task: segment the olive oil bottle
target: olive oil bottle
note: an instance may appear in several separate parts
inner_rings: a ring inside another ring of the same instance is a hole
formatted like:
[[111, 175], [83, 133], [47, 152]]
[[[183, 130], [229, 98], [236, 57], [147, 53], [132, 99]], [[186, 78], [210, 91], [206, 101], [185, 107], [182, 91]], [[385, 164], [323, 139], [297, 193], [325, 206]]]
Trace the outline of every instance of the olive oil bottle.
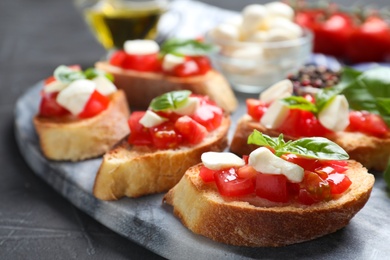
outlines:
[[123, 48], [123, 45], [126, 40], [139, 39], [154, 39], [157, 32], [157, 26], [160, 16], [167, 10], [167, 1], [146, 1], [142, 2], [112, 0], [106, 0], [104, 1], [99, 1], [98, 3], [91, 7], [84, 9], [84, 15], [87, 22], [98, 40], [106, 49], [110, 49], [114, 48], [119, 49]]

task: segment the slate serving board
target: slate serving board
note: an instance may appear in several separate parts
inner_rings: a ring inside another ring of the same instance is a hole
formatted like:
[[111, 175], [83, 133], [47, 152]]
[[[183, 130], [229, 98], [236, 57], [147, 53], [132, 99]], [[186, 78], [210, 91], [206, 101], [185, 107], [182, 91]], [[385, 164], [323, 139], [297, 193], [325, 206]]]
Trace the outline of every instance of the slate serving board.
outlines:
[[[366, 205], [352, 220], [348, 226], [337, 232], [312, 241], [280, 248], [251, 248], [230, 246], [214, 242], [204, 237], [194, 234], [187, 230], [173, 214], [170, 206], [162, 204], [163, 193], [135, 199], [125, 198], [118, 201], [107, 202], [96, 199], [92, 194], [94, 178], [101, 161], [100, 158], [76, 163], [48, 161], [42, 154], [38, 142], [38, 137], [33, 127], [32, 120], [38, 109], [39, 93], [43, 83], [39, 82], [27, 90], [25, 94], [18, 99], [15, 109], [15, 134], [20, 151], [25, 160], [34, 172], [77, 207], [104, 225], [123, 236], [166, 258], [173, 259], [278, 259], [283, 258], [298, 259], [387, 259], [390, 255], [390, 223], [389, 219], [390, 207], [390, 199], [387, 195], [381, 172], [376, 174], [376, 182], [369, 201]], [[233, 122], [245, 112], [244, 101], [248, 96], [242, 94], [238, 96], [241, 106], [233, 115]], [[233, 123], [231, 130], [236, 129]], [[231, 139], [232, 132], [228, 135]]]

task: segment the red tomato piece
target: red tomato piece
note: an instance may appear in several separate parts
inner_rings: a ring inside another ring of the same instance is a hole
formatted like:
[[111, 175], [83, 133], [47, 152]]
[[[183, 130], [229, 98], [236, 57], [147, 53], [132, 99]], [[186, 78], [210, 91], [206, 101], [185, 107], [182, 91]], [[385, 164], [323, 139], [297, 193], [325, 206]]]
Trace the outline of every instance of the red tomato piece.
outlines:
[[47, 93], [43, 91], [41, 93], [41, 101], [39, 109], [39, 112], [40, 116], [47, 117], [53, 117], [62, 116], [70, 114], [70, 112], [57, 103], [56, 99], [59, 92], [55, 92]]
[[179, 118], [178, 118], [176, 122], [175, 123], [175, 129], [183, 136], [184, 140], [185, 140], [191, 144], [198, 144], [203, 141], [203, 139], [207, 136], [208, 132], [206, 128], [188, 116], [183, 116]]
[[149, 129], [151, 136], [152, 136], [153, 144], [156, 148], [161, 149], [172, 149], [177, 147], [181, 144], [182, 140], [182, 135], [176, 132], [175, 130], [174, 123], [169, 121], [156, 126]]
[[240, 167], [237, 171], [237, 176], [242, 179], [252, 179], [256, 177], [258, 173], [253, 167], [249, 165], [244, 165], [246, 166]]
[[345, 192], [350, 186], [352, 183], [350, 179], [344, 174], [337, 173], [333, 173], [328, 176], [327, 180], [330, 186], [331, 192], [331, 194], [341, 194]]
[[210, 69], [211, 71], [211, 64], [209, 58], [205, 56], [194, 56], [190, 58], [190, 59], [194, 60], [198, 66], [199, 70], [198, 75], [202, 75], [206, 74]]
[[347, 45], [346, 54], [349, 61], [354, 63], [365, 62], [376, 62], [385, 61], [389, 57], [390, 53], [390, 27], [388, 23], [381, 18], [373, 16], [368, 18], [361, 26], [355, 29], [349, 38]]
[[215, 170], [212, 170], [204, 166], [203, 165], [200, 169], [200, 173], [199, 174], [203, 181], [206, 182], [210, 182], [214, 181], [214, 176]]
[[267, 110], [268, 109], [267, 105], [263, 102], [257, 99], [247, 99], [246, 102], [248, 116], [249, 114], [255, 121], [259, 121]]
[[321, 162], [320, 164], [319, 160], [315, 159], [300, 157], [294, 154], [284, 154], [280, 157], [283, 159], [292, 163], [296, 164], [300, 166], [306, 170], [314, 171], [316, 169], [321, 166]]
[[300, 25], [313, 31], [314, 37], [314, 52], [327, 54], [339, 57], [343, 56], [347, 48], [347, 42], [355, 26], [353, 19], [350, 15], [339, 12], [335, 12], [329, 16], [328, 10], [305, 10], [297, 12], [295, 21]]
[[311, 171], [305, 170], [303, 183], [304, 187], [308, 192], [314, 200], [319, 201], [327, 200], [331, 199], [331, 193], [329, 183], [325, 180], [324, 180], [316, 173]]
[[178, 77], [188, 77], [193, 76], [200, 75], [200, 69], [197, 63], [193, 60], [189, 59], [183, 63], [173, 68], [172, 75]]
[[86, 104], [83, 111], [79, 114], [78, 115], [79, 118], [89, 118], [94, 116], [100, 113], [106, 109], [109, 105], [110, 101], [109, 98], [103, 95], [97, 91], [95, 90]]
[[142, 55], [130, 55], [123, 51], [118, 51], [113, 54], [113, 55], [110, 60], [110, 63], [115, 66], [121, 67], [121, 68], [133, 70], [147, 72], [153, 72], [158, 71], [160, 64], [157, 53]]
[[300, 189], [299, 192], [298, 197], [298, 201], [302, 204], [307, 205], [311, 205], [317, 202], [306, 189]]
[[385, 136], [388, 132], [389, 130], [386, 124], [380, 116], [375, 114], [370, 113], [366, 111], [351, 111], [349, 115], [350, 124], [347, 128], [347, 131], [356, 131], [364, 133], [370, 135], [374, 136], [381, 137]]
[[289, 198], [288, 199], [287, 186], [287, 178], [283, 175], [277, 175], [265, 174], [259, 173], [256, 178], [256, 189], [255, 191], [257, 196], [267, 199], [274, 202], [287, 202]]
[[328, 166], [332, 167], [335, 171], [335, 172], [339, 173], [343, 173], [344, 172], [348, 169], [348, 165], [347, 161], [341, 160], [338, 161], [334, 160], [330, 160], [328, 161], [321, 161], [321, 164], [324, 166]]
[[133, 145], [151, 145], [153, 144], [151, 135], [148, 128], [145, 127], [139, 123], [139, 120], [144, 116], [145, 112], [146, 111], [134, 111], [130, 116], [128, 120], [129, 127], [131, 132], [128, 138], [128, 142]]
[[209, 132], [214, 130], [220, 126], [223, 118], [223, 110], [210, 102], [210, 101], [203, 99], [202, 99], [198, 108], [195, 112], [191, 117], [196, 121], [202, 125], [206, 127], [206, 128]]
[[56, 81], [55, 77], [53, 76], [48, 77], [46, 80], [45, 78], [44, 85], [45, 86], [51, 83], [52, 82]]
[[254, 182], [250, 179], [244, 179], [238, 178], [236, 171], [234, 168], [214, 172], [214, 179], [220, 194], [223, 196], [241, 196], [250, 194], [254, 192]]

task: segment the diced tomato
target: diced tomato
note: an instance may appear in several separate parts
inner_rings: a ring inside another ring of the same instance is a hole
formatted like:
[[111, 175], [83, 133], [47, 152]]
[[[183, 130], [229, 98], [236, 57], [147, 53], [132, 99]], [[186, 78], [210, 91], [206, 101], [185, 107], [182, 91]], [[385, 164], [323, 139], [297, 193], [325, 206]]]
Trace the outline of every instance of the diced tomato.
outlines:
[[69, 114], [70, 114], [70, 112], [57, 103], [56, 99], [59, 92], [55, 92], [47, 93], [43, 91], [41, 93], [41, 101], [39, 109], [39, 112], [40, 116], [47, 117], [52, 117], [63, 116]]
[[128, 122], [130, 130], [130, 134], [128, 138], [128, 142], [131, 144], [136, 145], [150, 145], [154, 142], [152, 142], [152, 138], [148, 128], [145, 127], [139, 123], [140, 119], [144, 116], [145, 112], [146, 111], [136, 111], [131, 114], [131, 115], [128, 120]]
[[112, 56], [110, 60], [110, 64], [126, 69], [127, 69], [146, 72], [154, 72], [158, 70], [160, 65], [160, 64], [157, 53], [142, 55], [132, 55], [128, 54], [124, 51], [119, 51], [115, 52]]
[[211, 64], [209, 58], [206, 56], [194, 56], [190, 58], [195, 61], [198, 66], [199, 70], [198, 75], [203, 75], [207, 73], [211, 68]]
[[330, 186], [331, 192], [331, 194], [341, 194], [347, 190], [350, 186], [352, 183], [350, 179], [344, 174], [336, 173], [332, 173], [334, 174], [329, 174], [327, 180]]
[[297, 109], [291, 109], [288, 116], [281, 126], [278, 129], [278, 131], [286, 135], [297, 137], [325, 136], [332, 132], [331, 131], [322, 126], [319, 121], [311, 112]]
[[259, 121], [267, 110], [268, 108], [265, 103], [257, 99], [247, 99], [246, 102], [248, 116], [249, 114], [255, 121]]
[[212, 170], [204, 166], [203, 165], [200, 169], [200, 173], [199, 174], [203, 181], [206, 182], [210, 182], [214, 181], [214, 174], [215, 170]]
[[300, 189], [299, 192], [298, 197], [298, 201], [302, 204], [307, 205], [311, 205], [317, 202], [306, 189]]
[[92, 117], [107, 109], [108, 106], [110, 102], [109, 98], [103, 95], [97, 91], [95, 90], [86, 104], [83, 111], [77, 116], [80, 118], [87, 118]]
[[258, 173], [253, 167], [249, 165], [244, 165], [246, 166], [240, 167], [237, 171], [237, 175], [239, 178], [246, 179], [252, 179], [256, 177]]
[[203, 141], [203, 139], [207, 136], [208, 132], [206, 128], [202, 125], [195, 121], [195, 120], [188, 116], [183, 116], [179, 118], [178, 118], [176, 122], [175, 123], [175, 128], [183, 137], [188, 143], [193, 144], [197, 144]]
[[349, 117], [350, 123], [346, 130], [349, 131], [356, 131], [364, 133], [370, 135], [374, 136], [381, 137], [385, 136], [389, 130], [385, 122], [379, 115], [367, 112], [368, 111], [350, 111]]
[[333, 168], [337, 173], [342, 173], [346, 171], [347, 169], [348, 164], [347, 161], [343, 160], [335, 161], [337, 160], [328, 160], [326, 161], [321, 161], [321, 164], [324, 166], [329, 166]]
[[329, 183], [325, 180], [324, 180], [316, 173], [311, 171], [305, 170], [303, 183], [304, 187], [309, 193], [313, 199], [318, 201], [327, 200], [331, 199], [331, 195]]
[[218, 107], [206, 100], [202, 100], [200, 105], [193, 115], [192, 116], [193, 119], [202, 125], [206, 127], [206, 128], [209, 132], [212, 131], [220, 126], [223, 118], [223, 110], [219, 107]]
[[249, 156], [250, 155], [243, 155], [242, 158], [245, 162], [246, 166], [248, 164]]
[[241, 196], [253, 193], [255, 188], [254, 187], [254, 182], [250, 179], [244, 179], [238, 178], [237, 174], [234, 168], [225, 170], [219, 171], [214, 172], [214, 179], [220, 194], [223, 196]]
[[265, 174], [259, 173], [256, 178], [256, 195], [262, 198], [264, 198], [274, 202], [288, 202], [287, 183], [287, 178], [283, 175], [277, 175]]
[[300, 166], [306, 170], [314, 171], [316, 169], [321, 166], [320, 162], [316, 159], [315, 159], [300, 157], [294, 154], [284, 154], [280, 157], [283, 159], [292, 163], [296, 164]]
[[152, 137], [153, 143], [154, 146], [159, 149], [171, 149], [175, 148], [181, 144], [182, 140], [182, 135], [177, 133], [175, 130], [174, 123], [169, 121], [167, 122], [166, 122], [151, 128], [149, 130]]
[[182, 77], [187, 77], [199, 75], [200, 69], [197, 63], [193, 60], [188, 60], [183, 63], [173, 68], [172, 73], [173, 76]]
[[46, 80], [45, 78], [44, 85], [45, 86], [51, 83], [52, 82], [56, 81], [55, 77], [53, 76], [48, 77]]
[[287, 191], [290, 197], [294, 197], [299, 195], [300, 188], [300, 184], [298, 183], [292, 183], [288, 181], [287, 182]]

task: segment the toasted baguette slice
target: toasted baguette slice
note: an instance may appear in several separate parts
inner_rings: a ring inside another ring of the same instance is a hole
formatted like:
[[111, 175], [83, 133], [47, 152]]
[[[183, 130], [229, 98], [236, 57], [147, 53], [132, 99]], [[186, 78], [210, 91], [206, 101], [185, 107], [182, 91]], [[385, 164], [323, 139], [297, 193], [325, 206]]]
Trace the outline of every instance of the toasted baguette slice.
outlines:
[[[338, 144], [349, 154], [350, 158], [363, 164], [366, 168], [380, 171], [384, 171], [390, 158], [390, 133], [384, 138], [380, 138], [366, 135], [362, 133], [354, 132], [337, 132], [333, 134], [325, 137]], [[254, 121], [249, 115], [245, 115], [239, 119], [230, 147], [231, 151], [239, 155], [248, 154], [256, 148], [256, 146], [247, 144], [247, 139], [254, 129], [258, 130], [261, 132], [274, 137], [278, 136], [280, 133], [274, 130], [267, 129], [258, 122]], [[297, 139], [290, 136], [283, 135], [286, 140], [292, 140]]]
[[104, 155], [102, 163], [96, 177], [93, 192], [96, 197], [103, 200], [115, 200], [124, 196], [131, 197], [138, 197], [149, 194], [165, 192], [174, 186], [180, 179], [188, 168], [200, 162], [201, 154], [207, 151], [223, 151], [227, 146], [227, 135], [230, 124], [230, 117], [226, 116], [223, 120], [221, 126], [217, 129], [211, 132], [200, 144], [193, 146], [183, 146], [177, 149], [159, 150], [155, 148], [147, 146], [133, 146], [128, 144], [127, 140], [123, 140], [120, 144], [108, 153]]
[[374, 177], [356, 161], [349, 161], [349, 168], [346, 173], [352, 182], [349, 190], [337, 199], [326, 202], [321, 202], [308, 206], [299, 204], [275, 203], [258, 197], [234, 198], [227, 198], [220, 195], [214, 183], [205, 184], [199, 176], [201, 164], [191, 167], [185, 174], [178, 184], [164, 196], [164, 201], [173, 206], [174, 213], [179, 217], [184, 225], [192, 231], [216, 241], [237, 246], [262, 247], [275, 247], [298, 243], [314, 239], [336, 231], [347, 225], [351, 219], [365, 204], [369, 198], [374, 182]]
[[117, 87], [124, 90], [131, 106], [139, 108], [146, 109], [154, 97], [159, 96], [167, 92], [177, 90], [181, 90], [185, 89], [190, 90], [195, 94], [206, 95], [220, 107], [229, 113], [233, 112], [238, 106], [238, 102], [227, 80], [219, 73], [213, 70], [204, 75], [184, 78], [167, 76], [160, 73], [140, 72], [122, 69], [118, 67], [110, 65], [108, 62], [96, 62], [95, 67], [112, 74], [114, 77], [114, 82]]
[[127, 121], [130, 113], [124, 92], [121, 89], [110, 95], [110, 104], [106, 110], [93, 117], [85, 119], [80, 119], [68, 117], [54, 118], [41, 117], [38, 115], [34, 117], [33, 122], [39, 137], [41, 149], [44, 155], [48, 158], [54, 160], [65, 160], [76, 161], [96, 157], [105, 153], [125, 136], [129, 134], [129, 129]]

